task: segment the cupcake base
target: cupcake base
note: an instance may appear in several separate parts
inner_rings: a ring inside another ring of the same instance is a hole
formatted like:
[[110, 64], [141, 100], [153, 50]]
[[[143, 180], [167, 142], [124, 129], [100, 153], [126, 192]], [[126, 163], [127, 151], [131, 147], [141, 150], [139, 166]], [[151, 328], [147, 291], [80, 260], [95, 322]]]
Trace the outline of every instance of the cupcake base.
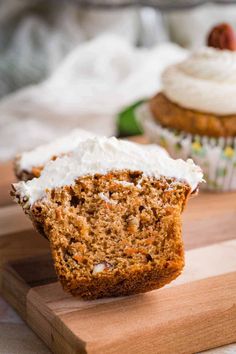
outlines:
[[136, 111], [136, 115], [137, 119], [142, 126], [145, 133], [152, 143], [156, 143], [164, 147], [173, 158], [180, 158], [185, 159], [192, 158], [196, 164], [200, 165], [203, 171], [206, 183], [202, 185], [202, 188], [214, 191], [229, 191], [236, 190], [236, 138], [231, 137], [223, 138], [224, 137], [217, 138], [187, 133], [183, 131], [179, 131], [172, 129], [166, 128], [157, 123], [147, 103], [139, 107]]
[[153, 116], [157, 123], [179, 131], [183, 130], [188, 133], [193, 134], [205, 135], [213, 137], [221, 137], [236, 136], [236, 115], [227, 115], [223, 116], [187, 109], [178, 105], [171, 101], [162, 93], [158, 93], [157, 95], [150, 100], [148, 104]]

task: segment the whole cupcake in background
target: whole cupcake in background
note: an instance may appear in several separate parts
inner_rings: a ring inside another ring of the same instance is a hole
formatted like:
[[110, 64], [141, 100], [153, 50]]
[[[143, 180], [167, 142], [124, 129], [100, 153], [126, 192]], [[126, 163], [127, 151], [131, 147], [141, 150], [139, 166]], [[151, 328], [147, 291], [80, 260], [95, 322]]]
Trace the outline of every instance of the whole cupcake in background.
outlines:
[[162, 78], [163, 90], [145, 104], [139, 107], [137, 112], [138, 118], [150, 140], [164, 146], [173, 158], [191, 158], [202, 167], [206, 181], [205, 188], [210, 190], [223, 191], [236, 190], [236, 35], [230, 25], [222, 24], [213, 28], [208, 37], [207, 42], [208, 46], [193, 53], [189, 58], [182, 62], [168, 67], [164, 72]]

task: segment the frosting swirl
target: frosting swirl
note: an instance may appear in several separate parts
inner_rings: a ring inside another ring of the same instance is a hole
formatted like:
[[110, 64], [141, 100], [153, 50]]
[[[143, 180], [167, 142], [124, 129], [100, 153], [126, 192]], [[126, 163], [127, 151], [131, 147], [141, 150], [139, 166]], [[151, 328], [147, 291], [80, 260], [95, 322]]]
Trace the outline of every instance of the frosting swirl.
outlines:
[[204, 48], [194, 53], [188, 59], [178, 64], [168, 67], [164, 72], [162, 77], [164, 94], [172, 101], [186, 108], [221, 115], [225, 115], [236, 114], [236, 53], [228, 50], [220, 50], [212, 48]]

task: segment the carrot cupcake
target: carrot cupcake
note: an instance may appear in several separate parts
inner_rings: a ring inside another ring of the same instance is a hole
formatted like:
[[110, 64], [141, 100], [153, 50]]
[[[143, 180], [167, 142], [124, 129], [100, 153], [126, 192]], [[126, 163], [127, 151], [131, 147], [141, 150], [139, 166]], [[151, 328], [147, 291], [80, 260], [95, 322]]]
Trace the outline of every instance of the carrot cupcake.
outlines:
[[95, 137], [79, 143], [77, 148], [68, 156], [64, 156], [47, 163], [40, 176], [26, 182], [22, 181], [13, 185], [13, 196], [32, 220], [38, 231], [49, 239], [56, 271], [64, 289], [74, 295], [89, 299], [110, 296], [130, 295], [162, 287], [180, 274], [184, 265], [184, 252], [181, 231], [181, 214], [189, 196], [196, 192], [202, 180], [202, 170], [191, 161], [174, 160], [154, 146], [141, 146], [130, 142], [120, 141], [115, 138]]
[[206, 183], [205, 187], [211, 190], [236, 190], [236, 67], [236, 40], [234, 31], [229, 25], [223, 24], [213, 28], [208, 37], [208, 46], [195, 52], [185, 61], [169, 67], [164, 72], [162, 78], [163, 90], [154, 97], [146, 104], [139, 108], [138, 113], [139, 118], [151, 140], [164, 146], [173, 157], [191, 158], [203, 168]]

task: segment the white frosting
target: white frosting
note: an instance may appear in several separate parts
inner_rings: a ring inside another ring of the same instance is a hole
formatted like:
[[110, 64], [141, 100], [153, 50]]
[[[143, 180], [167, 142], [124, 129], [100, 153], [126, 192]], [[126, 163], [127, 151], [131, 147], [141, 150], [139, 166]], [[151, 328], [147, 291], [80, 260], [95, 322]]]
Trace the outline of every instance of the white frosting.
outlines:
[[162, 77], [163, 85], [163, 91], [170, 100], [186, 108], [221, 115], [225, 115], [236, 114], [236, 53], [228, 50], [220, 50], [212, 48], [204, 48], [194, 53], [188, 59], [178, 64], [168, 67], [164, 72]]
[[165, 153], [158, 146], [150, 145], [144, 146], [129, 142], [116, 139], [117, 138], [94, 137], [78, 144], [77, 149], [73, 151], [70, 155], [66, 155], [53, 161], [49, 161], [46, 165], [40, 177], [26, 182], [20, 182], [13, 185], [21, 199], [26, 198], [31, 206], [37, 200], [46, 196], [46, 190], [67, 185], [73, 185], [76, 178], [81, 176], [92, 175], [97, 173], [104, 174], [110, 171], [127, 169], [133, 171], [143, 171], [144, 176], [153, 176], [157, 178], [161, 176], [172, 177], [182, 181], [186, 181], [191, 187], [192, 191], [196, 189], [198, 185], [202, 180], [203, 175], [201, 169], [190, 160], [186, 162], [180, 159], [174, 160]]
[[89, 138], [93, 137], [95, 134], [89, 132], [81, 129], [74, 129], [67, 135], [62, 137], [55, 140], [50, 143], [42, 145], [30, 151], [22, 153], [16, 161], [17, 169], [20, 171], [24, 170], [30, 172], [34, 166], [35, 167], [42, 166], [52, 158], [52, 157], [67, 153], [75, 149], [80, 142]]

